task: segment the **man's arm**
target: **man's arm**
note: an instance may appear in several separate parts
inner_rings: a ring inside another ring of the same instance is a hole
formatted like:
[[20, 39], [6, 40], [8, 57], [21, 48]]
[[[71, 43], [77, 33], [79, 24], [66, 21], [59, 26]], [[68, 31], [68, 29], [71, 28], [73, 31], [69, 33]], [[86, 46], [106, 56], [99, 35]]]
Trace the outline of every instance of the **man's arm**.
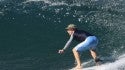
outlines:
[[63, 49], [64, 50], [66, 50], [70, 45], [73, 39], [73, 33], [70, 37], [70, 38], [65, 45]]
[[66, 50], [68, 48], [71, 43], [73, 39], [73, 33], [70, 37], [70, 38], [65, 45], [63, 49], [59, 50], [58, 53], [63, 53], [65, 49]]

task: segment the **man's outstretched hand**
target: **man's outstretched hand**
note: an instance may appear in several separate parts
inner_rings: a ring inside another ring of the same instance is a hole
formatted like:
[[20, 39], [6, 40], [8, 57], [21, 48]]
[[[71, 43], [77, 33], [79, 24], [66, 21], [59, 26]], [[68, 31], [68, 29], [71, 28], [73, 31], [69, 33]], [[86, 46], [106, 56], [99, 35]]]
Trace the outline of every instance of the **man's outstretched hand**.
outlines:
[[62, 49], [57, 52], [61, 54], [64, 53], [64, 50]]

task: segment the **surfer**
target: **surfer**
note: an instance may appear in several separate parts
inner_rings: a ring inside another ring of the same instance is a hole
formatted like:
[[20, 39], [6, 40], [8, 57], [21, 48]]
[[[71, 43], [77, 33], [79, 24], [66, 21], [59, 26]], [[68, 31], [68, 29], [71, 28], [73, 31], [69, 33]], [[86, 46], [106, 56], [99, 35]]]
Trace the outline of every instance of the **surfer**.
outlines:
[[66, 28], [67, 31], [70, 37], [70, 38], [65, 45], [64, 48], [59, 50], [58, 53], [61, 53], [59, 54], [63, 53], [64, 53], [64, 52], [70, 45], [73, 40], [75, 40], [81, 42], [72, 49], [75, 59], [77, 63], [77, 66], [74, 68], [78, 69], [82, 68], [81, 64], [80, 55], [81, 52], [88, 50], [91, 52], [91, 55], [97, 64], [98, 60], [99, 62], [100, 60], [101, 59], [97, 58], [96, 47], [98, 43], [98, 41], [97, 37], [83, 30], [79, 30], [76, 26], [77, 25], [71, 24], [69, 24]]

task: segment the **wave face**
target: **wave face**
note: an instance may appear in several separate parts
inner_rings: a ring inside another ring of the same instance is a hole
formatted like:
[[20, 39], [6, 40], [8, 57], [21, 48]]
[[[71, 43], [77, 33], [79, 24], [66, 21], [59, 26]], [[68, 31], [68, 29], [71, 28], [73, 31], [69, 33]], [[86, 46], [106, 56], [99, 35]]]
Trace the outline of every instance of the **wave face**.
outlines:
[[[0, 0], [0, 54], [0, 70], [65, 70], [73, 68], [74, 58], [71, 50], [77, 43], [78, 42], [74, 42], [64, 55], [61, 55], [57, 54], [58, 49], [63, 48], [63, 47], [68, 39], [68, 36], [66, 32], [65, 33], [65, 28], [68, 24], [73, 23], [77, 25], [80, 29], [83, 29], [91, 33], [96, 35], [99, 39], [98, 52], [99, 53], [101, 58], [109, 60], [109, 61], [99, 67], [102, 70], [125, 70], [125, 60], [125, 56], [124, 58], [125, 52], [124, 53], [125, 47], [125, 19], [124, 21], [125, 15], [125, 0]], [[87, 70], [87, 68], [95, 68], [94, 63], [88, 52], [84, 52], [82, 58], [83, 62], [83, 66], [85, 66], [85, 70]]]

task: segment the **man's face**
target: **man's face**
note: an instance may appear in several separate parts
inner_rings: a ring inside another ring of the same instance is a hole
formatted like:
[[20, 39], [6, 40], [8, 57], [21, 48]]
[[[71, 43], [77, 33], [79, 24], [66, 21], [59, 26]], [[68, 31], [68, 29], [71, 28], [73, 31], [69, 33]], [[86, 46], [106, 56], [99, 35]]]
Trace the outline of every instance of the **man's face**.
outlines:
[[67, 31], [69, 35], [73, 35], [71, 34], [75, 31], [72, 29], [68, 29]]

